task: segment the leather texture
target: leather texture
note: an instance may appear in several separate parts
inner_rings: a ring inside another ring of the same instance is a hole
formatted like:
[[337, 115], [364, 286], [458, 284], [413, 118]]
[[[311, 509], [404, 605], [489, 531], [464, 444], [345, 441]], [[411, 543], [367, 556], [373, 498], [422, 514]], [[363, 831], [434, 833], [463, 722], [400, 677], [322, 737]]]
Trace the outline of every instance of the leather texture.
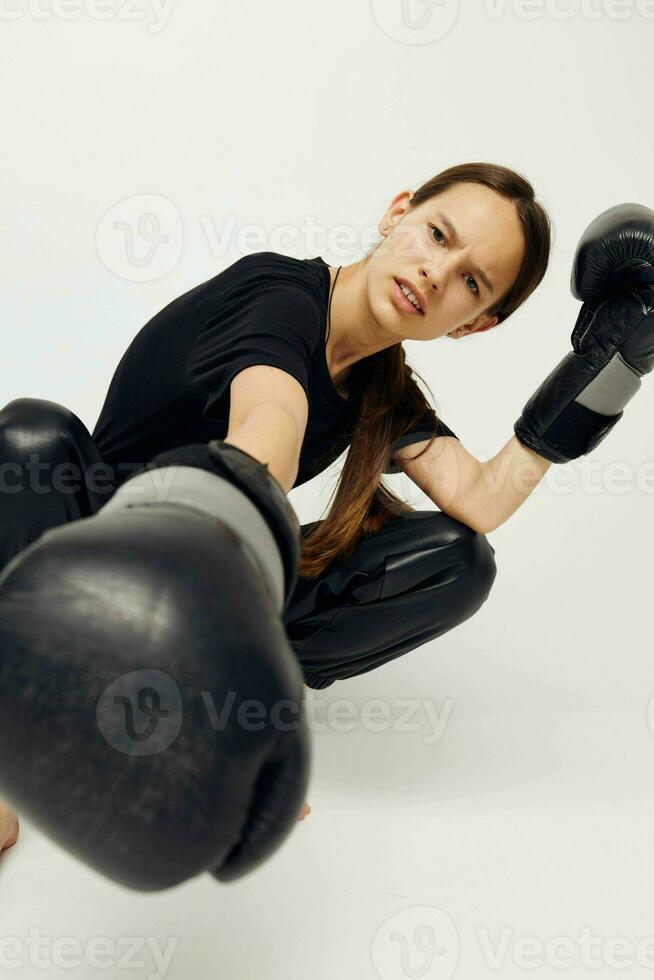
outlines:
[[[415, 511], [398, 515], [373, 536], [363, 539], [349, 560], [336, 560], [317, 581], [300, 578], [284, 618], [289, 639], [303, 670], [307, 685], [320, 690], [340, 680], [362, 674], [385, 664], [460, 625], [477, 612], [488, 597], [497, 573], [495, 551], [485, 536], [439, 511]], [[305, 525], [303, 532], [307, 534], [313, 525]]]
[[[282, 620], [308, 686], [319, 688], [380, 666], [440, 635], [470, 617], [486, 600], [496, 576], [495, 552], [486, 537], [439, 511], [415, 511], [396, 517], [375, 536], [363, 540], [348, 561], [336, 561], [318, 581], [298, 578]], [[107, 468], [84, 424], [66, 407], [38, 399], [22, 398], [8, 404], [0, 413], [0, 450], [4, 461], [24, 470], [25, 458], [39, 446], [41, 460], [74, 462], [83, 475], [85, 466], [107, 474]], [[76, 493], [61, 493], [56, 486], [46, 495], [30, 491], [28, 484], [21, 493], [7, 496], [2, 511], [5, 518], [0, 523], [0, 570], [20, 551], [49, 528], [96, 513], [116, 490], [102, 492], [87, 489], [94, 481], [81, 478]], [[300, 529], [303, 536], [309, 533], [314, 524], [307, 524]]]
[[608, 434], [622, 417], [625, 407], [640, 387], [642, 376], [650, 372], [654, 364], [654, 212], [642, 205], [624, 204], [608, 209], [589, 225], [578, 244], [573, 264], [571, 287], [574, 295], [584, 300], [571, 336], [572, 349], [550, 373], [528, 401], [514, 427], [517, 438], [525, 445], [553, 463], [564, 463], [591, 452]]
[[[382, 666], [471, 618], [486, 600], [496, 576], [495, 551], [484, 536], [439, 511], [415, 511], [397, 516], [376, 535], [363, 540], [348, 560], [336, 561], [318, 581], [298, 578], [283, 617], [272, 618], [258, 606], [250, 563], [237, 550], [216, 562], [215, 530], [193, 509], [164, 508], [165, 520], [153, 525], [136, 508], [124, 511], [101, 533], [101, 509], [116, 491], [87, 429], [71, 411], [56, 403], [26, 398], [13, 401], [0, 412], [0, 444], [4, 463], [13, 463], [14, 485], [30, 460], [41, 465], [39, 489], [23, 478], [21, 492], [7, 495], [0, 535], [0, 790], [55, 840], [101, 872], [133, 889], [163, 889], [207, 870], [223, 882], [239, 878], [273, 853], [293, 826], [306, 789], [310, 748], [302, 725], [289, 732], [222, 730], [207, 727], [201, 691], [210, 691], [219, 717], [223, 693], [235, 691], [238, 704], [254, 699], [268, 708], [279, 701], [300, 704], [302, 680], [317, 689]], [[143, 709], [141, 722], [148, 721], [154, 697], [162, 709], [192, 721], [165, 750], [146, 756], [131, 753], [123, 722], [106, 692], [136, 665], [149, 672], [147, 691], [136, 681], [116, 696]], [[60, 462], [78, 468], [76, 488], [66, 493], [53, 474]], [[218, 655], [227, 621], [238, 634], [229, 639], [228, 657]], [[87, 478], [86, 468], [106, 473], [104, 490]], [[279, 654], [270, 660], [260, 652], [272, 643]], [[107, 743], [107, 732], [129, 750]], [[173, 678], [172, 695], [164, 677]]]
[[[54, 476], [54, 465], [78, 440], [77, 458], [93, 454], [88, 431], [64, 409], [32, 400], [3, 413], [11, 422], [3, 437], [16, 465], [39, 463], [42, 493], [30, 485], [14, 496], [14, 516], [24, 527], [21, 537], [14, 532], [4, 543], [32, 542], [12, 556], [0, 574], [0, 791], [16, 808], [65, 849], [102, 874], [127, 887], [146, 891], [167, 889], [205, 871], [224, 882], [244, 876], [271, 856], [295, 826], [308, 783], [310, 750], [303, 710], [302, 676], [281, 621], [255, 565], [232, 529], [197, 508], [166, 501], [81, 515], [92, 507], [79, 489], [68, 501]], [[47, 530], [40, 514], [46, 500]]]
[[583, 301], [597, 302], [628, 286], [651, 285], [653, 280], [654, 246], [653, 230], [654, 226], [654, 210], [637, 203], [617, 204], [603, 212], [589, 224], [581, 238], [574, 257], [571, 275], [571, 291], [576, 298]]

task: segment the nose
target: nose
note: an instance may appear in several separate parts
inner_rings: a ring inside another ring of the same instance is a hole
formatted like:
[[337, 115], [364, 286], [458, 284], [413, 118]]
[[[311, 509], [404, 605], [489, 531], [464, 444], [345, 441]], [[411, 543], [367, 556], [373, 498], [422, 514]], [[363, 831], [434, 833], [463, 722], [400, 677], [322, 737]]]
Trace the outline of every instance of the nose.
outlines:
[[444, 289], [456, 266], [456, 258], [451, 252], [447, 254], [442, 253], [434, 257], [429, 263], [425, 263], [420, 269], [420, 278], [422, 287], [428, 295]]

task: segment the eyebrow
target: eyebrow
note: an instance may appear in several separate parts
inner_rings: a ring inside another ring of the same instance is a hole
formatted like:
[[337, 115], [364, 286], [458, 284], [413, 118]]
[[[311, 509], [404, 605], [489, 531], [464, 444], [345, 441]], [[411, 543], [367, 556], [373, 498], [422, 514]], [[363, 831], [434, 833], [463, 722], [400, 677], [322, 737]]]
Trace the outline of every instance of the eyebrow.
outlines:
[[[449, 219], [441, 211], [436, 213], [442, 222], [454, 243], [460, 247], [460, 240], [457, 232]], [[481, 280], [489, 292], [494, 292], [493, 287], [490, 281], [482, 269], [475, 265], [471, 265], [470, 268]]]

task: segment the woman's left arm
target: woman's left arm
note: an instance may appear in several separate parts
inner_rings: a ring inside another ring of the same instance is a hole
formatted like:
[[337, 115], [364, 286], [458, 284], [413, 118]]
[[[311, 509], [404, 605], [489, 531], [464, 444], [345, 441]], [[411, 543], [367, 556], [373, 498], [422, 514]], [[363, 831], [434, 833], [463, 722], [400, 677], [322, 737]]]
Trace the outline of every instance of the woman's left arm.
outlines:
[[[637, 205], [626, 205], [610, 209], [592, 223], [582, 237], [575, 260], [574, 284], [577, 297], [594, 299], [581, 307], [571, 338], [572, 350], [554, 367], [527, 402], [514, 426], [514, 434], [495, 457], [484, 463], [470, 454], [455, 437], [437, 437], [421, 458], [414, 458], [430, 441], [412, 444], [394, 454], [400, 468], [433, 500], [442, 511], [482, 533], [489, 533], [508, 519], [529, 496], [553, 463], [562, 464], [590, 453], [623, 417], [624, 409], [640, 388], [642, 377], [654, 369], [654, 212]], [[610, 272], [629, 244], [634, 254], [619, 265], [618, 286]], [[630, 277], [642, 276], [646, 283], [630, 285]]]
[[626, 406], [641, 386], [641, 378], [654, 369], [654, 211], [642, 205], [628, 203], [611, 207], [589, 224], [576, 249], [571, 284], [574, 296], [583, 301], [571, 338], [572, 350], [557, 364], [527, 402], [515, 424], [514, 435], [494, 458], [483, 463], [471, 455], [453, 437], [438, 437], [420, 460], [411, 458], [429, 442], [416, 443], [395, 454], [399, 465], [443, 511], [483, 533], [494, 530], [518, 509], [540, 481], [552, 462], [563, 464], [593, 451], [621, 419]]
[[413, 444], [397, 452], [394, 457], [400, 467], [443, 512], [482, 533], [493, 531], [510, 517], [524, 503], [552, 464], [512, 436], [503, 448], [490, 460], [483, 462], [468, 452], [458, 439], [451, 437], [437, 437], [421, 458], [414, 458], [421, 449], [429, 445], [428, 441]]

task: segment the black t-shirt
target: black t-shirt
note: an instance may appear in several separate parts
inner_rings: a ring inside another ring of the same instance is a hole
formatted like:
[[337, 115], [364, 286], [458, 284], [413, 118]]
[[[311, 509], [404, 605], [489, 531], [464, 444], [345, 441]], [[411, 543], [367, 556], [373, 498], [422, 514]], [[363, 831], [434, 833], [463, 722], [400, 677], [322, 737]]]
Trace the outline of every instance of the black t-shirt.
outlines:
[[[346, 398], [338, 392], [330, 376], [325, 355], [326, 317], [330, 283], [329, 268], [321, 257], [300, 260], [270, 251], [244, 256], [217, 275], [172, 301], [141, 329], [124, 354], [113, 377], [93, 436], [103, 457], [114, 469], [117, 486], [157, 453], [188, 444], [225, 438], [228, 428], [231, 380], [247, 366], [261, 364], [275, 366], [293, 375], [303, 387], [308, 398], [308, 418], [295, 486], [302, 484], [325, 468], [347, 448], [357, 416], [358, 391]], [[419, 424], [392, 445], [395, 450], [434, 435], [456, 435], [429, 410]], [[385, 472], [399, 472], [391, 462]]]

